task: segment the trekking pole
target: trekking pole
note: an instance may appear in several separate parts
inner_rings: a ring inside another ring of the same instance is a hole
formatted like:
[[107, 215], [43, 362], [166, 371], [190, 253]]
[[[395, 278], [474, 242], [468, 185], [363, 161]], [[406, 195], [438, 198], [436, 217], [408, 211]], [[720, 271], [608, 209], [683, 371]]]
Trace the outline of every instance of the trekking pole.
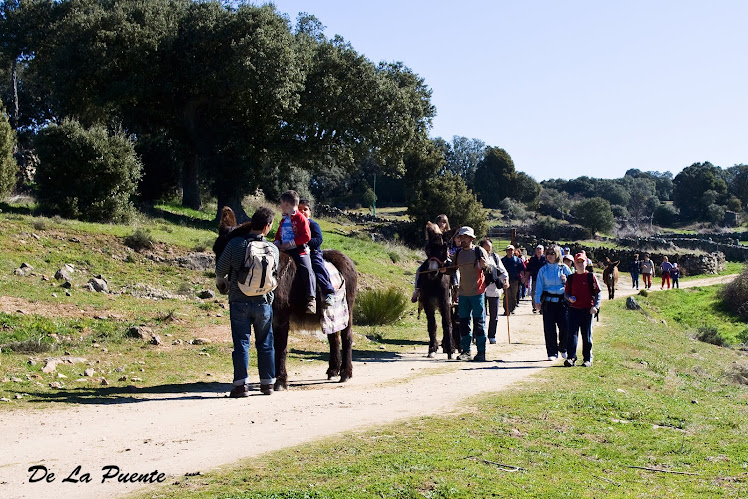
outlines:
[[508, 295], [507, 291], [509, 290], [504, 290], [504, 295], [506, 307], [506, 314], [505, 312], [507, 323], [507, 327], [508, 343], [511, 344], [510, 330], [509, 321], [509, 315], [510, 313], [509, 308]]

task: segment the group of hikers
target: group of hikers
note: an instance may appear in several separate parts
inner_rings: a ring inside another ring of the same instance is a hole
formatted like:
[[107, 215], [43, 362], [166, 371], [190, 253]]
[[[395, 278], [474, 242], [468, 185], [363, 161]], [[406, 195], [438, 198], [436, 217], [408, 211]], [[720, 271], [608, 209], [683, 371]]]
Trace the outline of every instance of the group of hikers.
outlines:
[[[498, 306], [502, 289], [504, 293], [504, 315], [513, 314], [522, 296], [522, 290], [530, 282], [533, 313], [539, 312], [543, 315], [544, 331], [548, 360], [557, 360], [559, 355], [565, 359], [564, 366], [574, 366], [577, 361], [578, 336], [581, 332], [583, 347], [583, 367], [592, 366], [592, 319], [598, 312], [601, 299], [600, 287], [592, 269], [592, 263], [583, 250], [572, 257], [569, 247], [562, 250], [557, 244], [547, 249], [538, 244], [532, 257], [524, 260], [519, 249], [510, 244], [505, 247], [505, 257], [499, 257], [493, 250], [491, 238], [485, 238], [475, 245], [476, 237], [472, 228], [465, 225], [457, 230], [450, 244], [445, 269], [450, 269], [457, 292], [457, 310], [460, 332], [460, 360], [485, 361], [486, 341], [494, 344], [498, 320]], [[450, 231], [447, 215], [438, 215], [436, 222], [442, 232]], [[417, 302], [421, 297], [421, 275], [417, 274], [412, 301]], [[473, 357], [471, 353], [472, 342], [476, 344], [477, 354]], [[484, 329], [488, 318], [488, 337]]]
[[263, 394], [270, 395], [276, 382], [274, 340], [272, 327], [274, 290], [277, 285], [277, 271], [280, 255], [279, 251], [283, 251], [293, 258], [306, 293], [305, 313], [316, 314], [318, 293], [323, 308], [331, 306], [334, 301], [334, 291], [329, 274], [324, 264], [321, 246], [323, 242], [321, 228], [311, 217], [311, 202], [300, 199], [297, 191], [289, 190], [282, 194], [280, 200], [282, 218], [272, 244], [265, 239], [272, 226], [274, 215], [269, 208], [261, 207], [256, 210], [251, 219], [251, 231], [247, 237], [232, 238], [216, 263], [216, 285], [221, 292], [227, 292], [230, 306], [230, 322], [234, 349], [232, 355], [234, 374], [233, 388], [228, 395], [233, 398], [248, 397], [248, 365], [251, 328], [254, 328], [260, 379], [260, 389]]
[[[655, 273], [655, 263], [650, 259], [650, 255], [645, 253], [642, 260], [639, 259], [639, 254], [635, 254], [634, 258], [630, 264], [630, 273], [632, 280], [632, 288], [639, 289], [639, 276], [641, 275], [642, 281], [645, 289], [650, 289], [652, 285], [652, 278]], [[679, 283], [680, 271], [678, 263], [670, 263], [667, 256], [664, 256], [659, 268], [662, 280], [661, 287], [663, 290], [667, 284], [667, 289], [671, 289], [671, 279], [672, 281], [672, 288], [679, 288]]]

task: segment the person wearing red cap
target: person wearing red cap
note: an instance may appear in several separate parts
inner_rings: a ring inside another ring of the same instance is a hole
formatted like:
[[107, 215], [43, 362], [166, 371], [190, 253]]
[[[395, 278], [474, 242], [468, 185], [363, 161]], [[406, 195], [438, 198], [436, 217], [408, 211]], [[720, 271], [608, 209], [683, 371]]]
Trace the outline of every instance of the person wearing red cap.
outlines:
[[574, 258], [575, 273], [567, 277], [564, 294], [569, 303], [568, 318], [567, 357], [563, 365], [569, 367], [575, 365], [577, 358], [578, 333], [581, 332], [583, 347], [583, 367], [590, 367], [592, 363], [592, 319], [599, 309], [601, 298], [601, 294], [599, 284], [594, 274], [587, 271], [587, 254], [583, 251], [576, 254]]

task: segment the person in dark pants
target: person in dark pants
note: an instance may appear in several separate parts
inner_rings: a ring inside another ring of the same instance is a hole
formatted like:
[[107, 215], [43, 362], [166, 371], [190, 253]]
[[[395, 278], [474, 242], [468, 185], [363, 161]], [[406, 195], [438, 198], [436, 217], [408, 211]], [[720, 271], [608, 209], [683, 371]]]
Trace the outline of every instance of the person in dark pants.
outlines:
[[586, 271], [587, 257], [585, 251], [575, 254], [574, 261], [576, 273], [568, 276], [565, 286], [565, 297], [570, 303], [568, 313], [568, 325], [567, 358], [563, 364], [568, 367], [574, 366], [577, 358], [578, 335], [581, 331], [583, 346], [583, 367], [590, 367], [592, 363], [592, 319], [599, 309], [601, 298], [600, 288], [595, 275]]
[[517, 305], [517, 299], [520, 283], [520, 272], [524, 271], [524, 266], [521, 260], [515, 254], [515, 249], [513, 245], [506, 246], [506, 256], [500, 259], [507, 272], [509, 277], [509, 288], [507, 291], [504, 305], [505, 315], [513, 313]]
[[546, 263], [539, 269], [537, 276], [537, 285], [533, 299], [537, 310], [542, 310], [544, 333], [548, 360], [557, 360], [560, 353], [563, 358], [567, 358], [568, 305], [564, 297], [565, 285], [568, 277], [572, 272], [567, 266], [559, 262], [561, 258], [561, 248], [555, 245], [548, 248], [545, 254]]
[[630, 273], [632, 280], [632, 288], [639, 289], [639, 285], [640, 265], [641, 263], [639, 259], [639, 254], [634, 254], [634, 259], [630, 265]]
[[321, 247], [323, 240], [322, 232], [318, 223], [311, 218], [311, 202], [305, 198], [299, 201], [299, 211], [306, 216], [309, 222], [311, 234], [311, 238], [308, 244], [312, 266], [317, 282], [317, 286], [318, 292], [324, 296], [324, 306], [328, 307], [334, 304], [334, 291], [328, 271], [324, 263], [323, 255]]
[[[545, 250], [542, 245], [538, 245], [535, 249], [534, 255], [527, 261], [527, 271], [529, 271], [532, 281], [531, 294], [531, 298], [533, 301], [533, 313], [536, 313], [536, 309], [540, 310], [536, 305], [535, 298], [537, 286], [537, 278], [538, 272], [546, 263], [546, 258], [544, 254]], [[561, 264], [560, 255], [556, 262], [556, 263]]]

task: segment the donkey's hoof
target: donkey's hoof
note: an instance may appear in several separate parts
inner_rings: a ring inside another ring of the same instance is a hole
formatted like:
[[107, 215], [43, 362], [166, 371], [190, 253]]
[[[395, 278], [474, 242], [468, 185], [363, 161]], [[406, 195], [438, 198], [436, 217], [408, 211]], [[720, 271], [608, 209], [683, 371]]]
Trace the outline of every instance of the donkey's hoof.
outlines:
[[349, 374], [344, 372], [340, 377], [340, 382], [343, 383], [348, 381], [351, 377]]
[[328, 370], [327, 372], [328, 380], [333, 379], [331, 378], [336, 377], [339, 375], [339, 371], [337, 370]]
[[281, 391], [285, 391], [286, 389], [286, 388], [282, 383], [278, 382], [277, 381], [274, 385], [274, 391], [278, 392]]
[[428, 351], [427, 358], [434, 358], [435, 356], [435, 352], [431, 351], [429, 353]]

